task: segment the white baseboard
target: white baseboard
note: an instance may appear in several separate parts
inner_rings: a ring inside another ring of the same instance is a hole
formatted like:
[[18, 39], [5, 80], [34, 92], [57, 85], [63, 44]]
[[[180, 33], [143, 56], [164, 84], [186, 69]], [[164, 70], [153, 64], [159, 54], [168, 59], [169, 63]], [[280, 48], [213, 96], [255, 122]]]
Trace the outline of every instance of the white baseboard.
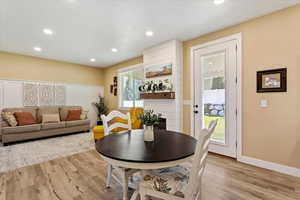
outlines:
[[283, 165], [271, 162], [265, 161], [250, 157], [245, 156], [241, 156], [238, 160], [240, 162], [255, 166], [271, 170], [285, 174], [287, 174], [293, 176], [300, 177], [300, 169], [296, 168], [290, 167]]

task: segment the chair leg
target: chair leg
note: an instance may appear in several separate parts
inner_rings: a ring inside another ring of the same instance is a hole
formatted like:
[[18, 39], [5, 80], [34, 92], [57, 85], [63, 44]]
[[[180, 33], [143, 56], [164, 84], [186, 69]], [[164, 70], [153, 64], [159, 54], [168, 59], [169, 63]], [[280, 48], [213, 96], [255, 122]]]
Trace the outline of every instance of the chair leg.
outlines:
[[125, 171], [125, 169], [123, 169], [122, 172], [122, 179], [123, 195], [123, 200], [128, 200], [128, 177]]
[[109, 188], [110, 188], [111, 181], [112, 175], [112, 165], [108, 165], [107, 170], [107, 174], [106, 187]]
[[140, 191], [140, 200], [148, 200], [148, 198], [146, 194], [146, 193], [141, 190]]

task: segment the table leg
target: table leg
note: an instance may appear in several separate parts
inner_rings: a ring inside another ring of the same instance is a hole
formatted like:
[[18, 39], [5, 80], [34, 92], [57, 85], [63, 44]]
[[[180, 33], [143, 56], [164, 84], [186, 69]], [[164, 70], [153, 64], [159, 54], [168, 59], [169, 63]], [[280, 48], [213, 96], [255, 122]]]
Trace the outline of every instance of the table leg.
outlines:
[[125, 169], [122, 169], [122, 179], [123, 195], [123, 200], [128, 200], [128, 177], [125, 171]]
[[106, 187], [109, 188], [110, 188], [111, 181], [112, 175], [112, 165], [109, 164], [107, 167], [107, 174]]

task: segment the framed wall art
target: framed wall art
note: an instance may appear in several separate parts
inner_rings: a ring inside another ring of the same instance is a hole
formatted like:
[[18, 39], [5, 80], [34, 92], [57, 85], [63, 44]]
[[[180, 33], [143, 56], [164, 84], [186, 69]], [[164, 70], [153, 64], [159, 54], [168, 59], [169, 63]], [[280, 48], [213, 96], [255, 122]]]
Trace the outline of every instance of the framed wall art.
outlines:
[[23, 82], [23, 105], [24, 107], [31, 106], [37, 106], [38, 104], [38, 86], [40, 86], [36, 83]]
[[257, 91], [258, 93], [271, 92], [286, 92], [287, 90], [287, 69], [285, 68], [279, 68], [281, 69], [276, 69], [260, 71], [257, 72]]
[[172, 75], [172, 70], [173, 66], [172, 63], [167, 63], [169, 64], [156, 65], [145, 67], [145, 74], [146, 78], [151, 78], [163, 76], [170, 75]]

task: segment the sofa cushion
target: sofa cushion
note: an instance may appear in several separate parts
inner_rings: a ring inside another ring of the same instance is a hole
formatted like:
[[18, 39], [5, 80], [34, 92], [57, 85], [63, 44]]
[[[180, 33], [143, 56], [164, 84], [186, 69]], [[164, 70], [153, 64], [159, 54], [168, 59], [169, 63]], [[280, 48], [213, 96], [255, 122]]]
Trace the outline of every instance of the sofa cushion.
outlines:
[[17, 126], [18, 123], [14, 115], [14, 112], [2, 112], [2, 117], [8, 124], [8, 125], [13, 127]]
[[30, 112], [36, 121], [37, 115], [37, 107], [24, 107], [22, 108], [6, 108], [1, 111], [4, 112], [15, 112], [13, 113], [18, 112]]
[[80, 126], [85, 125], [90, 125], [90, 120], [77, 120], [75, 121], [66, 121], [66, 127]]
[[37, 111], [37, 119], [38, 123], [42, 123], [44, 113], [45, 114], [59, 114], [59, 107], [55, 106], [46, 106], [44, 107], [39, 107]]
[[36, 120], [35, 119], [30, 112], [15, 112], [14, 114], [15, 116], [19, 126], [23, 126], [28, 125], [36, 124]]
[[43, 124], [46, 123], [59, 123], [60, 121], [60, 117], [58, 113], [56, 114], [43, 114], [42, 118], [42, 122]]
[[60, 117], [61, 121], [65, 121], [67, 117], [69, 109], [70, 110], [82, 110], [81, 106], [64, 106], [60, 108]]
[[54, 129], [61, 128], [65, 128], [65, 122], [59, 122], [57, 123], [46, 123], [41, 125], [41, 129], [43, 130]]
[[68, 115], [65, 121], [70, 121], [81, 120], [80, 118], [81, 114], [81, 110], [77, 110], [79, 109], [75, 110], [70, 110], [68, 111]]
[[8, 134], [21, 133], [30, 132], [39, 131], [41, 129], [41, 125], [39, 124], [35, 124], [33, 125], [22, 126], [10, 127], [6, 127], [2, 128], [2, 134]]

